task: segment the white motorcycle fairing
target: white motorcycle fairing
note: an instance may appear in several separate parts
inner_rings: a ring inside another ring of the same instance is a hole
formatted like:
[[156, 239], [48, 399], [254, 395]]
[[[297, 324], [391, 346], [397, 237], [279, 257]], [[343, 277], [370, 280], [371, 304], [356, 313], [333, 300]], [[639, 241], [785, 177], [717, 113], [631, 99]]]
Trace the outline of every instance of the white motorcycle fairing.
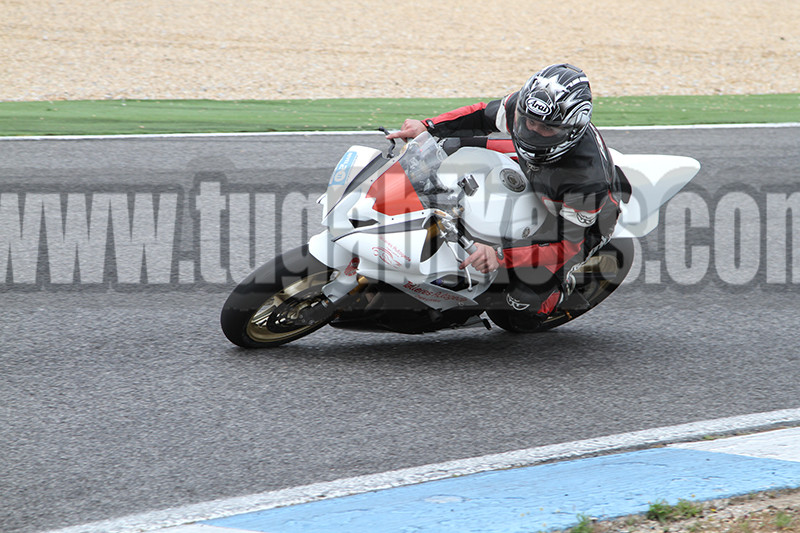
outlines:
[[[458, 209], [459, 197], [464, 198], [461, 218], [475, 235], [498, 242], [514, 224], [501, 215], [510, 207], [514, 211], [515, 199], [490, 193], [493, 182], [498, 180], [502, 169], [518, 174], [518, 182], [525, 184], [516, 163], [501, 154], [480, 149], [462, 149], [448, 159], [433, 137], [424, 136], [408, 144], [401, 157], [385, 160], [378, 151], [363, 147], [351, 147], [337, 166], [326, 193], [320, 199], [323, 209], [323, 223], [328, 229], [309, 240], [309, 252], [323, 263], [339, 270], [358, 257], [358, 275], [387, 283], [433, 308], [442, 310], [476, 304], [474, 298], [485, 291], [496, 277], [496, 273], [484, 274], [472, 268], [461, 270], [458, 265], [470, 254], [454, 239], [447, 241], [440, 238], [439, 220], [453, 217], [442, 209]], [[516, 210], [516, 219], [530, 230], [534, 194], [524, 194], [524, 188], [517, 194], [520, 205]], [[356, 286], [355, 276], [344, 286], [337, 276], [323, 291], [331, 299]], [[459, 186], [458, 181], [468, 169], [475, 176], [477, 188], [468, 197]], [[376, 170], [368, 176], [362, 174], [369, 164]]]
[[692, 158], [683, 156], [642, 154], [623, 154], [611, 148], [612, 160], [625, 174], [631, 186], [632, 192], [630, 200], [621, 206], [621, 213], [612, 238], [638, 238], [647, 235], [658, 225], [660, 208], [678, 192], [699, 172], [700, 166], [699, 162]]
[[[358, 276], [390, 284], [434, 309], [443, 310], [475, 304], [474, 298], [484, 292], [495, 279], [496, 273], [483, 274], [471, 267], [461, 271], [459, 264], [468, 256], [471, 243], [455, 236], [457, 219], [471, 236], [483, 242], [499, 245], [504, 241], [519, 241], [534, 235], [545, 215], [546, 209], [534, 193], [518, 164], [506, 155], [483, 148], [463, 147], [448, 158], [434, 137], [424, 133], [405, 146], [402, 155], [387, 159], [378, 150], [354, 145], [342, 158], [333, 173], [326, 192], [321, 198], [325, 230], [309, 239], [309, 251], [316, 259], [340, 273], [322, 291], [333, 301], [356, 287]], [[699, 162], [687, 157], [656, 155], [625, 155], [612, 150], [614, 162], [628, 178], [632, 187], [631, 200], [623, 206], [613, 238], [643, 237], [657, 226], [659, 209], [699, 171]], [[352, 275], [340, 275], [347, 269]]]

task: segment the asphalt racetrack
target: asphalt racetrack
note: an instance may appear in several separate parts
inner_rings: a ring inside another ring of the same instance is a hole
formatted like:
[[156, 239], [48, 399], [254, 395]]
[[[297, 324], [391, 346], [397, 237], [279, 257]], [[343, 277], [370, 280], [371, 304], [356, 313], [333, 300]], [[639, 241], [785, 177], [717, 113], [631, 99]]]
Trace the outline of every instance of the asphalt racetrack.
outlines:
[[219, 311], [234, 282], [258, 260], [299, 243], [318, 227], [314, 203], [341, 155], [353, 143], [387, 147], [380, 135], [315, 135], [0, 141], [0, 302], [0, 530], [6, 533], [33, 532], [171, 507], [438, 462], [703, 420], [800, 407], [798, 285], [800, 278], [800, 155], [797, 150], [800, 127], [604, 130], [608, 144], [621, 152], [690, 155], [703, 167], [689, 188], [662, 210], [662, 227], [642, 241], [630, 280], [600, 307], [561, 329], [535, 336], [516, 336], [499, 330], [470, 329], [418, 336], [346, 332], [328, 329], [274, 351], [243, 351], [231, 345], [219, 330]]

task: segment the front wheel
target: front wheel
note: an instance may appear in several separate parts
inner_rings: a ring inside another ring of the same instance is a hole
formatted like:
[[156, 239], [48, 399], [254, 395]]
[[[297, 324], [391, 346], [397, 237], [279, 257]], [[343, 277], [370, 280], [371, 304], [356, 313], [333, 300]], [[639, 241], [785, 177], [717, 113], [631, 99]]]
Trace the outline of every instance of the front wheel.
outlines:
[[545, 331], [564, 324], [591, 310], [618, 288], [627, 275], [632, 265], [634, 254], [634, 247], [632, 239], [614, 239], [602, 248], [573, 273], [576, 280], [576, 285], [572, 295], [555, 309], [553, 313], [544, 319], [538, 318], [532, 313], [521, 311], [488, 311], [488, 315], [494, 323], [503, 329], [517, 333], [529, 333]]
[[237, 286], [224, 304], [220, 319], [223, 332], [232, 343], [245, 348], [261, 348], [274, 347], [301, 338], [326, 325], [333, 317], [333, 310], [326, 309], [327, 299], [321, 290], [330, 280], [333, 270], [311, 256], [306, 245], [286, 253], [260, 267]]

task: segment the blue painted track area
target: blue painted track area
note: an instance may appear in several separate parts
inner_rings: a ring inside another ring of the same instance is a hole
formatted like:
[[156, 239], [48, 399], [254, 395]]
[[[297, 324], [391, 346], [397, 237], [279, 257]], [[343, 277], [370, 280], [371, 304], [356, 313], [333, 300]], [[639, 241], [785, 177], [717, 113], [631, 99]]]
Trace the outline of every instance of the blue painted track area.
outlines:
[[[749, 451], [708, 451], [686, 447], [667, 447], [476, 474], [257, 512], [208, 521], [175, 530], [216, 532], [231, 531], [282, 533], [341, 532], [357, 533], [390, 532], [532, 532], [562, 529], [574, 526], [582, 515], [603, 519], [645, 512], [652, 502], [663, 500], [674, 504], [680, 499], [701, 501], [734, 496], [758, 491], [800, 487], [800, 462], [763, 454], [753, 457]], [[786, 430], [790, 449], [800, 446], [797, 430]]]

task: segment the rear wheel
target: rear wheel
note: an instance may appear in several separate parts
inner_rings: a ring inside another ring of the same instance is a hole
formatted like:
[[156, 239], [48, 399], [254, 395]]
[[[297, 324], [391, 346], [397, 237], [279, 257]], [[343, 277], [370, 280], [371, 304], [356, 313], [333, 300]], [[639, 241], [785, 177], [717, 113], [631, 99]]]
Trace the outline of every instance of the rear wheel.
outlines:
[[318, 261], [308, 253], [306, 246], [289, 252], [262, 266], [240, 283], [228, 298], [221, 312], [221, 326], [226, 337], [236, 345], [248, 348], [274, 347], [303, 337], [324, 326], [333, 318], [333, 310], [326, 307], [327, 299], [321, 289], [330, 281], [333, 270]]
[[508, 311], [502, 310], [488, 311], [488, 315], [495, 324], [508, 331], [519, 333], [529, 333], [545, 331], [557, 327], [578, 317], [595, 307], [612, 293], [620, 285], [627, 275], [631, 267], [634, 255], [633, 243], [631, 239], [615, 239], [604, 246], [579, 269], [574, 272], [576, 285], [572, 295], [558, 306], [552, 314], [543, 320], [532, 313], [521, 311]]

